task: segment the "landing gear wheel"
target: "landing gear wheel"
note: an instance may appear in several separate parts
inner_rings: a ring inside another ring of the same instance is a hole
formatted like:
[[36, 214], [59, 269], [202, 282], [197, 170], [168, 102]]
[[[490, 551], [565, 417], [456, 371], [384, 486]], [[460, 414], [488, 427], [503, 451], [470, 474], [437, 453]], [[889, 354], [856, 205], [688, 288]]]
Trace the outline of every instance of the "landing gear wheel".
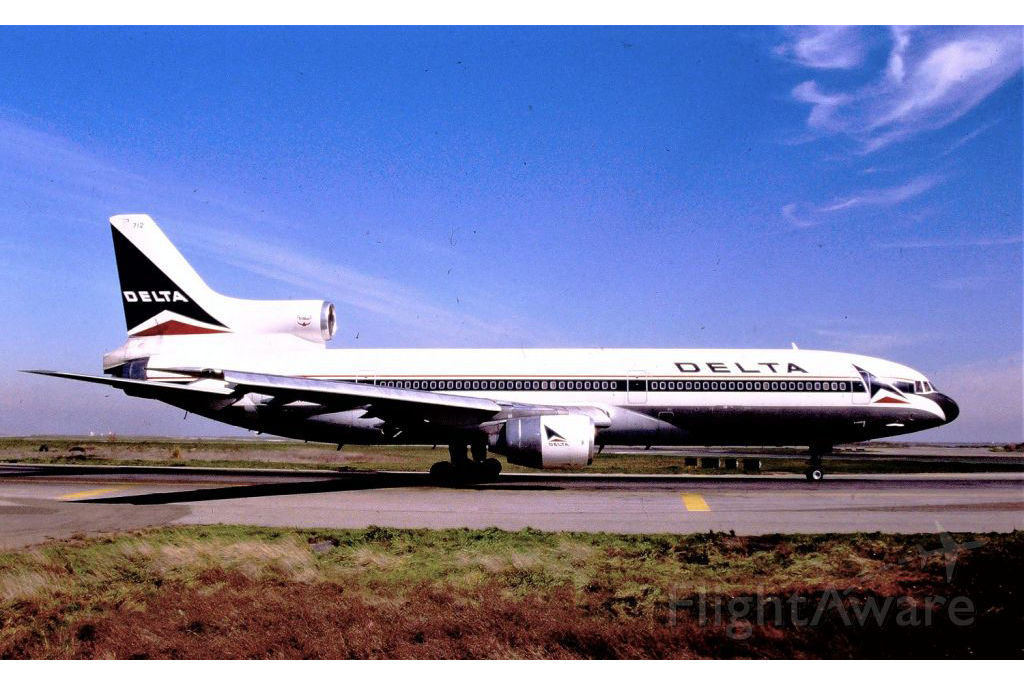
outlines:
[[440, 461], [433, 464], [430, 468], [429, 472], [432, 478], [436, 480], [445, 481], [449, 480], [455, 475], [455, 469], [453, 465], [450, 461]]
[[481, 464], [482, 472], [486, 478], [491, 479], [497, 478], [502, 469], [502, 464], [498, 459], [492, 458], [486, 458]]
[[824, 471], [822, 467], [822, 457], [832, 453], [833, 445], [825, 443], [823, 444], [822, 443], [809, 445], [809, 456], [807, 468], [805, 472], [805, 476], [808, 481], [815, 482], [821, 481], [824, 477]]

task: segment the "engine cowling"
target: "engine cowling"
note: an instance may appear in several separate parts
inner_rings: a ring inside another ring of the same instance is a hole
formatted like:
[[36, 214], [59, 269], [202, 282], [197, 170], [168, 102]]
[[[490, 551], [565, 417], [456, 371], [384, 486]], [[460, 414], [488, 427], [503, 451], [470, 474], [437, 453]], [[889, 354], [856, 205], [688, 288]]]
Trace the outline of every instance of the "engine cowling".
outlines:
[[510, 463], [535, 468], [580, 468], [592, 464], [594, 452], [595, 426], [592, 417], [576, 414], [535, 416], [509, 419], [497, 435], [492, 450], [505, 456]]
[[264, 334], [286, 333], [314, 342], [326, 342], [332, 338], [337, 328], [336, 310], [334, 304], [320, 300], [286, 300], [282, 301], [234, 300], [230, 305], [229, 327], [235, 332]]

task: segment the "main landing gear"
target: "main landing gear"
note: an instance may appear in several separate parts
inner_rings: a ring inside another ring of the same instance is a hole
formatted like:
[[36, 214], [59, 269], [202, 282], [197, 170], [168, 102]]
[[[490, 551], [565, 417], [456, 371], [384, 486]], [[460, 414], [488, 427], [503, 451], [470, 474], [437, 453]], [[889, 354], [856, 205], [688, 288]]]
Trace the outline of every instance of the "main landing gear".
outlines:
[[487, 443], [476, 443], [469, 446], [469, 451], [472, 458], [467, 454], [467, 444], [452, 443], [449, 448], [450, 461], [439, 461], [431, 466], [430, 473], [433, 478], [442, 482], [479, 482], [493, 480], [500, 474], [502, 467], [501, 463], [498, 459], [487, 457]]
[[822, 456], [832, 453], [832, 446], [828, 445], [812, 445], [809, 450], [808, 466], [805, 472], [806, 480], [814, 482], [821, 481], [824, 477], [824, 471], [822, 465]]

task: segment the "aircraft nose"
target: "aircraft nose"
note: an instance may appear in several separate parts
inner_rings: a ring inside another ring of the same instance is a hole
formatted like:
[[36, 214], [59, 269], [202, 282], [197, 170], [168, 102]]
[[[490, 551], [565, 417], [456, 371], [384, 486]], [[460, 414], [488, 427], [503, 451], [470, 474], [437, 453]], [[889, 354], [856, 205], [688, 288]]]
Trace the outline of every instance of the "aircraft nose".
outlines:
[[958, 405], [952, 398], [947, 395], [940, 393], [938, 393], [934, 399], [943, 411], [946, 417], [946, 423], [950, 423], [957, 418], [960, 412]]

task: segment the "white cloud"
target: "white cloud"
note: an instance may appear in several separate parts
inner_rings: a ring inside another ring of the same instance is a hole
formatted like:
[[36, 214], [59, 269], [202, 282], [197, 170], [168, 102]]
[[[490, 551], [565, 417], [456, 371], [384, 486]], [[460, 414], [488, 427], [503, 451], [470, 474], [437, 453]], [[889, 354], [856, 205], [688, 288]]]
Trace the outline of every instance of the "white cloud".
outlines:
[[942, 178], [932, 175], [926, 175], [914, 179], [901, 185], [882, 189], [865, 190], [833, 206], [826, 209], [826, 211], [832, 211], [860, 205], [870, 205], [888, 207], [903, 203], [920, 195], [933, 188], [941, 182]]
[[888, 60], [886, 75], [889, 81], [895, 84], [902, 84], [905, 74], [905, 67], [903, 55], [910, 41], [910, 30], [904, 27], [892, 27], [893, 47]]
[[537, 331], [537, 324], [530, 325], [519, 317], [498, 316], [492, 321], [486, 321], [465, 313], [439, 306], [421, 294], [394, 281], [373, 276], [337, 263], [306, 254], [283, 241], [192, 223], [186, 220], [175, 220], [174, 233], [181, 236], [184, 241], [216, 256], [218, 260], [267, 278], [291, 285], [303, 292], [314, 292], [344, 307], [359, 309], [423, 333], [437, 344], [464, 344], [468, 340], [476, 344], [506, 344], [513, 338], [517, 343], [523, 341], [523, 331]]
[[811, 111], [808, 117], [808, 124], [813, 128], [832, 130], [841, 130], [835, 123], [837, 110], [851, 101], [852, 96], [844, 94], [834, 94], [830, 95], [822, 92], [817, 84], [813, 81], [806, 81], [799, 84], [792, 90], [792, 94], [795, 99], [812, 105]]
[[874, 247], [885, 249], [907, 249], [940, 248], [981, 247], [1001, 246], [1018, 244], [1022, 244], [1022, 236], [973, 237], [958, 239], [927, 239], [909, 240], [875, 244]]
[[860, 27], [834, 26], [818, 26], [816, 27], [796, 27], [785, 29], [788, 39], [776, 48], [777, 53], [807, 67], [826, 69], [847, 69], [857, 66], [862, 61], [864, 54], [864, 46]]
[[[475, 307], [475, 311], [486, 310], [488, 317], [470, 315], [468, 306], [444, 303], [436, 295], [417, 291], [394, 279], [379, 278], [357, 268], [303, 254], [283, 240], [266, 239], [251, 227], [258, 226], [274, 235], [289, 235], [291, 222], [265, 213], [226, 193], [208, 203], [192, 199], [192, 190], [124, 170], [122, 165], [60, 136], [42, 132], [17, 122], [0, 118], [0, 160], [0, 181], [9, 189], [25, 189], [27, 196], [48, 198], [46, 206], [33, 210], [34, 217], [47, 213], [60, 218], [59, 226], [69, 224], [68, 203], [75, 205], [74, 216], [106, 216], [129, 201], [134, 210], [151, 212], [173, 240], [204, 247], [218, 260], [294, 286], [303, 294], [315, 289], [316, 295], [390, 321], [403, 331], [413, 330], [432, 345], [495, 345], [514, 346], [542, 341], [550, 343], [564, 337], [559, 332], [492, 303]], [[402, 241], [422, 252], [425, 248], [423, 242]], [[244, 226], [234, 230], [216, 229], [216, 225]], [[138, 208], [139, 197], [148, 198], [146, 207]]]
[[[822, 132], [846, 135], [858, 142], [864, 154], [927, 131], [942, 128], [959, 119], [1021, 70], [1022, 43], [1020, 27], [934, 27], [914, 29], [899, 27], [891, 29], [890, 53], [884, 72], [870, 76], [867, 84], [855, 89], [827, 89], [814, 80], [803, 81], [793, 89], [792, 96], [798, 101], [812, 105], [806, 122], [809, 127]], [[798, 60], [811, 68], [835, 68], [826, 60]], [[801, 42], [797, 38], [782, 53], [794, 55]], [[844, 59], [835, 59], [852, 68], [860, 63], [849, 58]], [[847, 54], [836, 48], [838, 55]]]
[[977, 127], [959, 139], [951, 145], [943, 152], [943, 156], [947, 155], [958, 149], [985, 132], [997, 124], [999, 120], [997, 119], [988, 122]]
[[786, 205], [782, 209], [782, 214], [789, 222], [798, 227], [803, 228], [808, 228], [818, 225], [820, 222], [810, 218], [810, 213], [816, 209], [806, 203], [791, 203]]
[[916, 335], [900, 332], [871, 332], [828, 329], [815, 329], [815, 334], [828, 341], [827, 346], [845, 351], [863, 354], [879, 354], [896, 348], [912, 346], [925, 342], [929, 339], [929, 335], [921, 334]]
[[935, 175], [924, 175], [897, 186], [883, 188], [862, 190], [850, 196], [836, 199], [825, 204], [818, 205], [807, 202], [798, 202], [785, 205], [782, 210], [783, 216], [794, 225], [801, 228], [808, 228], [819, 224], [830, 214], [861, 207], [891, 207], [904, 203], [921, 195], [938, 185], [944, 179]]
[[934, 287], [943, 290], [974, 290], [981, 289], [992, 281], [992, 276], [967, 276], [952, 278], [947, 278], [936, 283]]

